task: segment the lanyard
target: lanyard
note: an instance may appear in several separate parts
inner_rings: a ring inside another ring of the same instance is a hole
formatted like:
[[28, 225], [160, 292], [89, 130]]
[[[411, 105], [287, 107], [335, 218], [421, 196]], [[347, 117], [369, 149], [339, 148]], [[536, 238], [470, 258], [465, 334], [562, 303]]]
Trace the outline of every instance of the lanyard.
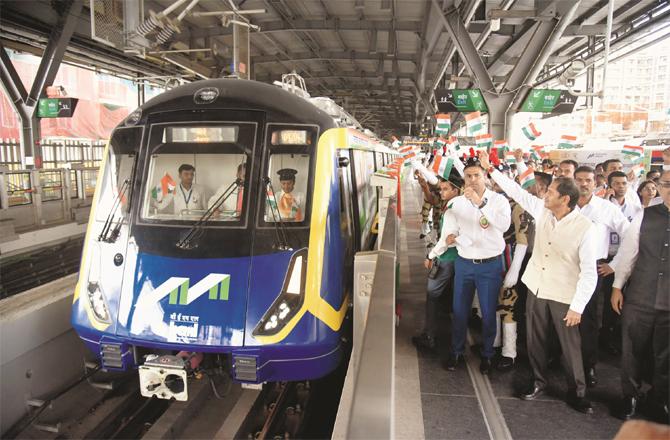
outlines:
[[192, 195], [193, 190], [192, 186], [191, 189], [189, 191], [188, 198], [187, 198], [182, 185], [180, 183], [180, 189], [182, 193], [185, 203], [186, 208], [188, 208], [188, 205]]

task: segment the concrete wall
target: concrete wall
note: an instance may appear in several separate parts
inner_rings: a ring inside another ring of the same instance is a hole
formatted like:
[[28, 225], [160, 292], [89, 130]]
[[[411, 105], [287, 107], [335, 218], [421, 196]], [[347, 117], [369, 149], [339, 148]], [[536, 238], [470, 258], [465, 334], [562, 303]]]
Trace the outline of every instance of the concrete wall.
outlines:
[[78, 274], [74, 274], [0, 301], [0, 434], [8, 430], [26, 411], [26, 400], [30, 398], [45, 398], [83, 374], [83, 362], [88, 353], [70, 325], [70, 314], [73, 294]]

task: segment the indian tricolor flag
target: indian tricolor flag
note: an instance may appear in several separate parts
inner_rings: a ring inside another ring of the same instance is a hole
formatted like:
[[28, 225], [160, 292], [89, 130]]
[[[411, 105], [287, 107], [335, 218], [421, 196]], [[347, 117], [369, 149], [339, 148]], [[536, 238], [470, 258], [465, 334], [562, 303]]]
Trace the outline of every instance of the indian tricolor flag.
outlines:
[[[435, 142], [436, 148], [438, 148], [440, 151], [447, 143], [447, 141], [445, 139], [441, 138], [437, 138]], [[440, 154], [443, 152], [439, 151], [437, 152]]]
[[176, 187], [176, 183], [170, 175], [166, 172], [160, 181], [160, 185], [158, 185], [152, 189], [152, 197], [157, 200], [162, 200], [163, 197], [169, 194], [173, 193]]
[[535, 180], [534, 169], [530, 166], [524, 173], [519, 176], [519, 182], [522, 187], [522, 188], [526, 189], [531, 186], [535, 184]]
[[435, 114], [436, 122], [436, 134], [441, 135], [448, 135], [451, 127], [450, 116], [449, 114]]
[[638, 177], [639, 177], [644, 173], [645, 169], [644, 165], [641, 163], [637, 163], [639, 164], [635, 164], [631, 169], [637, 178]]
[[473, 135], [477, 133], [482, 130], [483, 126], [481, 120], [481, 114], [478, 110], [477, 112], [467, 113], [465, 116], [467, 130], [469, 134]]
[[625, 155], [633, 161], [636, 161], [642, 158], [644, 154], [644, 149], [640, 146], [624, 145], [622, 152]]
[[499, 153], [499, 155], [503, 156], [508, 150], [509, 152], [509, 146], [506, 140], [496, 140], [494, 143], [494, 147], [496, 148]]
[[451, 157], [437, 155], [439, 156], [436, 156], [432, 166], [432, 169], [435, 174], [445, 179], [448, 179], [450, 174], [453, 167], [454, 161]]
[[576, 136], [564, 135], [562, 135], [557, 146], [558, 149], [572, 149], [576, 147], [577, 140]]
[[475, 136], [476, 148], [478, 150], [488, 150], [492, 147], [493, 143], [493, 138], [491, 134], [482, 134], [484, 135], [479, 135]]
[[451, 136], [448, 141], [448, 148], [452, 150], [450, 151], [457, 152], [461, 149], [458, 140], [456, 136]]
[[509, 164], [515, 164], [517, 163], [516, 158], [513, 152], [509, 152], [509, 151], [505, 153], [504, 158], [505, 162]]
[[546, 156], [546, 154], [544, 151], [544, 147], [540, 145], [535, 145], [531, 146], [531, 157], [535, 160], [540, 160]]
[[537, 139], [542, 133], [536, 128], [535, 124], [531, 122], [526, 126], [521, 129], [523, 133], [529, 140], [533, 141]]

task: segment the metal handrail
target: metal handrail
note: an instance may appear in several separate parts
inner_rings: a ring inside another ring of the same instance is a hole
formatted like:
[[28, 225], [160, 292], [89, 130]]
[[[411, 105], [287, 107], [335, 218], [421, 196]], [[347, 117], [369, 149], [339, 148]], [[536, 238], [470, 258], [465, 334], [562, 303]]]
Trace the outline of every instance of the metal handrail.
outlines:
[[388, 439], [393, 438], [394, 400], [395, 332], [395, 321], [396, 268], [398, 220], [396, 213], [396, 199], [392, 198], [389, 203], [385, 220], [382, 239], [377, 258], [367, 317], [354, 374], [355, 379], [346, 438], [359, 438]]

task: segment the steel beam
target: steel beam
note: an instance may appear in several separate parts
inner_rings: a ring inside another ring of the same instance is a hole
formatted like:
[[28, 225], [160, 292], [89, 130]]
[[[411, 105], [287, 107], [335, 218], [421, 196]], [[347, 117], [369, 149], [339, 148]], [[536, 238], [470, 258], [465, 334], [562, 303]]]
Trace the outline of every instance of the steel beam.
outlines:
[[477, 50], [457, 10], [453, 9], [445, 14], [442, 13], [441, 9], [436, 0], [431, 0], [432, 4], [438, 12], [439, 16], [450, 35], [453, 43], [456, 47], [464, 62], [479, 84], [481, 90], [494, 90], [495, 88], [488, 71]]
[[[553, 52], [566, 27], [570, 24], [581, 3], [581, 0], [575, 0], [572, 4], [563, 14], [556, 24], [551, 21], [538, 23], [536, 31], [517, 64], [505, 84], [504, 90], [511, 91], [517, 90], [506, 112], [504, 125], [506, 137], [510, 139], [513, 112], [517, 111], [530, 88]], [[550, 24], [553, 28], [547, 38], [546, 34]]]
[[[376, 61], [380, 59], [380, 55], [387, 60], [397, 59], [399, 61], [404, 61], [418, 63], [418, 57], [413, 53], [407, 53], [391, 55], [389, 54], [370, 54], [366, 52], [344, 51], [317, 51], [316, 53], [312, 52], [307, 52], [295, 53], [291, 52], [287, 53], [291, 60], [296, 61], [331, 60], [340, 60], [349, 61], [353, 60], [360, 61]], [[276, 61], [272, 55], [257, 55], [251, 57], [253, 63], [258, 64], [275, 62]]]

